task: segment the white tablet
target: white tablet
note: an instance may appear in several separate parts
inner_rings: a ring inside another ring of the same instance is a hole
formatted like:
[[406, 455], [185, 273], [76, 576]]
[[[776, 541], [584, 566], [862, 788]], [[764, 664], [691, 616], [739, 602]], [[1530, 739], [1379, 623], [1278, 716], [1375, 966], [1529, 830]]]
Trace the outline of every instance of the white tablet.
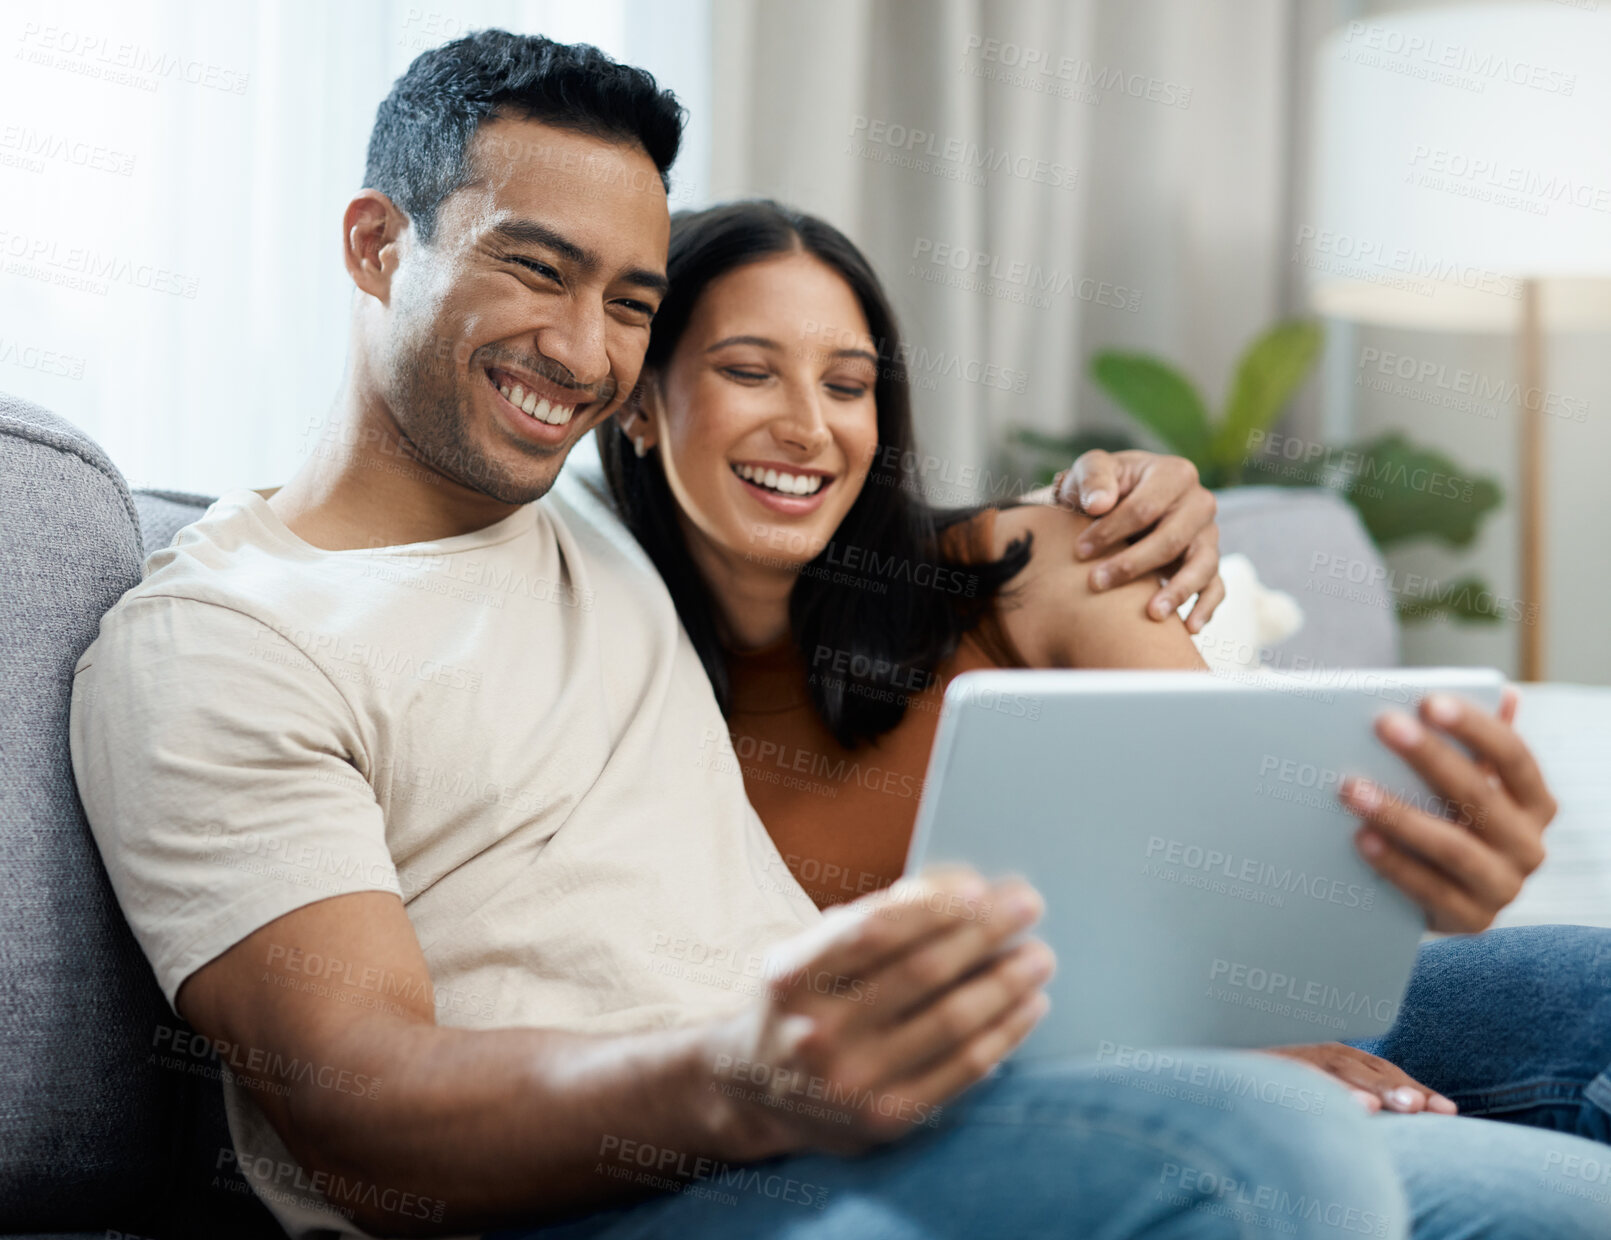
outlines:
[[1342, 778], [1357, 774], [1420, 804], [1441, 808], [1412, 770], [1375, 738], [1371, 723], [1385, 709], [1409, 710], [1428, 691], [1447, 691], [1496, 711], [1504, 681], [1499, 672], [1479, 669], [1348, 670], [1308, 676], [1258, 675], [1230, 680], [1195, 672], [988, 671], [961, 675], [947, 691], [907, 864], [907, 874], [933, 863], [964, 862], [990, 876], [1019, 873], [1041, 890], [1047, 911], [1037, 930], [1059, 957], [1050, 1012], [1017, 1056], [1028, 1059], [1088, 1055], [1120, 1061], [1131, 1047], [1249, 1047], [1363, 1038], [1387, 1031], [1396, 1017], [1424, 926], [1424, 914], [1357, 856], [1352, 838], [1359, 824], [1336, 797]]

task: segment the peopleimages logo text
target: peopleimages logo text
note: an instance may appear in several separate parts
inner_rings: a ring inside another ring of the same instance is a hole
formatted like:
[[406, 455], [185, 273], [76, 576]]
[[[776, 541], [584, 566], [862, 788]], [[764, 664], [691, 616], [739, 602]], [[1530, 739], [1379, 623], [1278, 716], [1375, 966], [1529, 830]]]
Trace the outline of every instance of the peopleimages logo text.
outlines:
[[1501, 50], [1476, 47], [1375, 23], [1353, 20], [1348, 22], [1344, 42], [1344, 58], [1349, 59], [1349, 52], [1367, 50], [1436, 70], [1468, 75], [1479, 85], [1495, 81], [1570, 97], [1575, 91], [1577, 74], [1515, 57]]
[[1178, 840], [1152, 836], [1147, 843], [1146, 854], [1149, 861], [1256, 887], [1268, 888], [1290, 894], [1301, 894], [1312, 899], [1351, 908], [1371, 909], [1375, 903], [1375, 887], [1307, 872], [1290, 865], [1277, 865]]
[[1317, 1009], [1354, 1016], [1368, 1015], [1379, 1021], [1390, 1023], [1396, 1017], [1397, 1003], [1394, 999], [1376, 997], [1357, 991], [1343, 991], [1334, 985], [1296, 978], [1282, 972], [1216, 958], [1210, 966], [1209, 980], [1244, 991]]
[[976, 142], [954, 137], [948, 138], [923, 129], [861, 115], [852, 117], [850, 137], [878, 146], [899, 150], [909, 155], [919, 155], [964, 169], [987, 174], [1002, 173], [1055, 188], [1071, 190], [1077, 185], [1078, 171], [1069, 165], [994, 146], [982, 147]]

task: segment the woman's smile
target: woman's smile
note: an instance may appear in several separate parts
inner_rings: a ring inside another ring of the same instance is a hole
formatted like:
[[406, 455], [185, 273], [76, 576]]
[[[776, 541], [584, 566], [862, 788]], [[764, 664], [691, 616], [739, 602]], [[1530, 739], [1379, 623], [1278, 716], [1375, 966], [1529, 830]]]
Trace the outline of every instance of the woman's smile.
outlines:
[[804, 468], [772, 461], [740, 461], [729, 463], [730, 471], [748, 498], [775, 513], [786, 515], [802, 515], [815, 512], [825, 500], [835, 477], [825, 471]]

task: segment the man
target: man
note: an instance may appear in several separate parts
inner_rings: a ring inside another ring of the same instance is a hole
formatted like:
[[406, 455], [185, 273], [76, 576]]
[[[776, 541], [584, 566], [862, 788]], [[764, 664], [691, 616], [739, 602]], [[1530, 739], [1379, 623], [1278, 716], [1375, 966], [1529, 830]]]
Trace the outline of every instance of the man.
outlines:
[[[355, 287], [341, 454], [312, 460], [268, 496], [237, 490], [148, 563], [146, 579], [110, 612], [75, 673], [72, 749], [81, 794], [121, 902], [170, 1002], [205, 1034], [237, 1049], [255, 1074], [225, 1083], [235, 1160], [293, 1235], [436, 1234], [567, 1219], [576, 1235], [1244, 1234], [1250, 1224], [1292, 1235], [1406, 1235], [1422, 1168], [1455, 1189], [1423, 1234], [1454, 1234], [1491, 1215], [1506, 1236], [1546, 1215], [1559, 1235], [1590, 1234], [1592, 1208], [1498, 1177], [1495, 1162], [1557, 1155], [1568, 1141], [1522, 1130], [1478, 1148], [1466, 1120], [1424, 1116], [1374, 1128], [1334, 1082], [1268, 1055], [1188, 1058], [1191, 1097], [1137, 1069], [1052, 1068], [987, 1077], [1042, 1013], [1050, 953], [1023, 935], [1039, 912], [1025, 883], [937, 872], [822, 918], [784, 872], [734, 773], [702, 762], [698, 740], [719, 718], [701, 668], [652, 569], [596, 496], [553, 485], [569, 448], [632, 390], [664, 279], [668, 226], [663, 179], [679, 144], [679, 112], [649, 77], [585, 49], [486, 31], [420, 56], [380, 108], [363, 189], [343, 215], [344, 257]], [[1496, 761], [1500, 788], [1428, 731], [1400, 745], [1430, 776], [1502, 821], [1504, 845], [1458, 842], [1403, 806], [1370, 807], [1378, 858], [1441, 919], [1484, 923], [1513, 894], [1548, 815], [1538, 796], [1508, 798], [1536, 770], [1499, 722], [1465, 711], [1447, 729]], [[1409, 1123], [1444, 1124], [1445, 1162], [1431, 1164]], [[498, 395], [502, 375], [541, 397], [528, 413]], [[1441, 869], [1400, 847], [1431, 838], [1440, 845]]]

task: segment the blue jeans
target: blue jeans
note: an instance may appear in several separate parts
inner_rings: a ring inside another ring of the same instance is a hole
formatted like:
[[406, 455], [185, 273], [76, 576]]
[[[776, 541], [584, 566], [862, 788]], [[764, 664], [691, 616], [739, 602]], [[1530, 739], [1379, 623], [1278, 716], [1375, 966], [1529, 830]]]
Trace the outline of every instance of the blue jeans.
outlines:
[[676, 1152], [601, 1146], [598, 1174], [674, 1192], [558, 1226], [505, 1232], [487, 1240], [624, 1240], [641, 1237], [785, 1237], [792, 1240], [936, 1240], [941, 1237], [1047, 1236], [1163, 1240], [1254, 1236], [1522, 1240], [1602, 1240], [1611, 1235], [1611, 1151], [1579, 1134], [1605, 1136], [1606, 1065], [1611, 1062], [1611, 932], [1552, 926], [1442, 942], [1424, 948], [1398, 1025], [1372, 1049], [1475, 1112], [1531, 1122], [1497, 1124], [1468, 1115], [1365, 1115], [1343, 1090], [1299, 1065], [1259, 1054], [1203, 1052], [1140, 1069], [1081, 1062], [1006, 1068], [947, 1107], [934, 1128], [862, 1157], [799, 1156], [740, 1167], [696, 1167]]
[[1356, 1044], [1389, 1060], [1458, 1104], [1462, 1115], [1499, 1119], [1569, 1133], [1611, 1144], [1611, 929], [1565, 926], [1509, 928], [1475, 937], [1444, 940], [1423, 946], [1396, 1026], [1384, 1037]]

